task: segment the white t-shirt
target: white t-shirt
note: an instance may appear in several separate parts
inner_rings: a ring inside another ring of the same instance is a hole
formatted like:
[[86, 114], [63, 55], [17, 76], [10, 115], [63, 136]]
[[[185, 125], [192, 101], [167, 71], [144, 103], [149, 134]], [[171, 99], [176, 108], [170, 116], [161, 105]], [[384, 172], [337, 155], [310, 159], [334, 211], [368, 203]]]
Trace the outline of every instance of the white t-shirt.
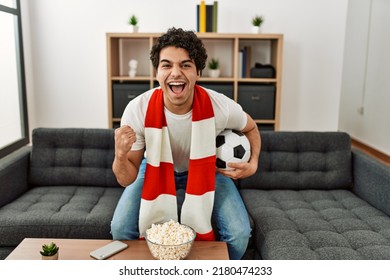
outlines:
[[[164, 107], [164, 111], [167, 123], [175, 171], [180, 172], [187, 171], [190, 152], [191, 140], [191, 129], [192, 111], [182, 115], [174, 114]], [[242, 130], [245, 126], [247, 122], [247, 116], [240, 105], [225, 95], [210, 89], [205, 89], [211, 100], [214, 112], [216, 128], [216, 135], [226, 129], [231, 129]], [[121, 125], [128, 125], [133, 128], [137, 135], [137, 141], [132, 145], [132, 150], [139, 150], [145, 148], [145, 129], [144, 120], [149, 100], [155, 89], [155, 88], [140, 95], [129, 102], [124, 111], [121, 121]]]

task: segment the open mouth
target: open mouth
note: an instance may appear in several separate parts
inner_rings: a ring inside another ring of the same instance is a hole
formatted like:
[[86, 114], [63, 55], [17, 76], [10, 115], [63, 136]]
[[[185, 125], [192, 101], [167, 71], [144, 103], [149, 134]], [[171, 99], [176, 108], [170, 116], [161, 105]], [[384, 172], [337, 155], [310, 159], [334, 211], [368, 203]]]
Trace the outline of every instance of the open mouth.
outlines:
[[173, 93], [178, 94], [182, 93], [184, 89], [186, 84], [182, 82], [170, 82], [172, 83], [168, 83], [168, 85], [170, 89]]

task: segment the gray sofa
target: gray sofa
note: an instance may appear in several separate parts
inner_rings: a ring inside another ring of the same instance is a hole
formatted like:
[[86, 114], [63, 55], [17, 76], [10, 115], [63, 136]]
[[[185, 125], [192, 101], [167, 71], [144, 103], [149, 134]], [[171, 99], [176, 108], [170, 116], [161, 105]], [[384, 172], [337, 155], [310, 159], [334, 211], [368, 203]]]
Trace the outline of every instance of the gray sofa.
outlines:
[[112, 171], [112, 165], [114, 154], [113, 130], [97, 129], [52, 129], [40, 128], [34, 130], [32, 136], [32, 147], [26, 147], [19, 150], [0, 161], [0, 258], [4, 258], [26, 237], [71, 238], [111, 239], [110, 228], [110, 221], [118, 200], [123, 190], [118, 184]]
[[[262, 150], [258, 171], [254, 176], [236, 182], [246, 205], [252, 224], [253, 232], [245, 258], [250, 259], [390, 259], [390, 168], [351, 148], [349, 135], [337, 132], [275, 132], [263, 131], [262, 136]], [[94, 238], [111, 239], [110, 222], [117, 202], [123, 190], [117, 183], [111, 169], [114, 153], [113, 129], [56, 129], [40, 128], [33, 131], [31, 147], [25, 147], [0, 160], [0, 258], [4, 258], [26, 237], [67, 238]]]
[[386, 166], [356, 150], [351, 150], [350, 138], [347, 134], [339, 132], [262, 132], [262, 150], [259, 163], [259, 168], [256, 174], [239, 182], [240, 191], [252, 221], [253, 237], [246, 257], [250, 258], [287, 260], [292, 259], [350, 259], [390, 259], [390, 166]]

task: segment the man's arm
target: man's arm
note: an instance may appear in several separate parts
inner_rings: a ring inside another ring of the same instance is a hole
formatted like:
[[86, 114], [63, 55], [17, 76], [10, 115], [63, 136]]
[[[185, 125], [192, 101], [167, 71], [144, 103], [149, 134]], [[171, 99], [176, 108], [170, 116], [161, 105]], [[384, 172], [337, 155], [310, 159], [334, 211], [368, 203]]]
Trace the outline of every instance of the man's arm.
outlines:
[[230, 163], [227, 165], [235, 170], [229, 170], [217, 169], [220, 173], [232, 178], [233, 179], [238, 179], [248, 177], [254, 174], [258, 167], [258, 163], [261, 147], [261, 140], [259, 131], [257, 125], [253, 119], [247, 114], [247, 123], [242, 131], [248, 139], [250, 143], [251, 151], [251, 156], [248, 163]]
[[144, 153], [144, 149], [139, 150], [135, 151], [131, 151], [131, 148], [134, 143], [136, 139], [136, 135], [134, 131], [131, 127], [125, 125], [115, 130], [115, 156], [112, 168], [115, 175], [119, 184], [124, 187], [128, 186], [136, 179], [143, 156]]

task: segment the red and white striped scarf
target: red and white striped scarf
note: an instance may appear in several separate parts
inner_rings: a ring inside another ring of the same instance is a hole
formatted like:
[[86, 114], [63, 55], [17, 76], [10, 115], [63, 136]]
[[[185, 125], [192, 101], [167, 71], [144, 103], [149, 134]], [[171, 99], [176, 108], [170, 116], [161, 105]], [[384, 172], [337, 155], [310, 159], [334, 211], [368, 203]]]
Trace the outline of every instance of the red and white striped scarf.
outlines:
[[[193, 227], [197, 234], [196, 240], [215, 240], [211, 222], [211, 217], [214, 201], [216, 161], [215, 128], [214, 113], [210, 98], [205, 90], [199, 86], [195, 86], [192, 114], [191, 143], [188, 176], [185, 199], [182, 206], [180, 223]], [[162, 223], [172, 219], [178, 222], [176, 192], [173, 160], [164, 110], [163, 93], [162, 89], [156, 89], [150, 99], [145, 118], [145, 128], [146, 158], [147, 162], [139, 216], [139, 230], [141, 234], [154, 223]]]

